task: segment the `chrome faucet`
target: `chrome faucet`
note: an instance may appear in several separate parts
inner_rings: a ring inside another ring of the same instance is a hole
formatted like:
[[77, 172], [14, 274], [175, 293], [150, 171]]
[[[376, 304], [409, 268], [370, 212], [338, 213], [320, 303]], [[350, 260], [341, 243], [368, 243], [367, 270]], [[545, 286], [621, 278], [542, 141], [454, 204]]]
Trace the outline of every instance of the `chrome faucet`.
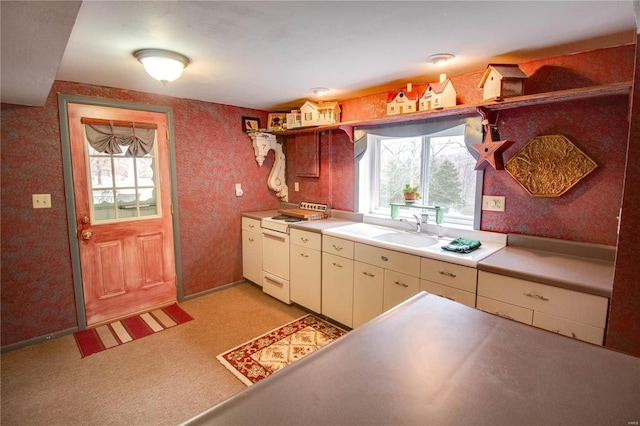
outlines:
[[419, 233], [421, 233], [421, 218], [419, 215], [413, 214], [413, 215], [415, 219], [415, 223], [411, 223], [409, 220], [402, 218], [400, 220], [401, 222], [405, 222], [413, 226], [415, 226], [414, 232]]

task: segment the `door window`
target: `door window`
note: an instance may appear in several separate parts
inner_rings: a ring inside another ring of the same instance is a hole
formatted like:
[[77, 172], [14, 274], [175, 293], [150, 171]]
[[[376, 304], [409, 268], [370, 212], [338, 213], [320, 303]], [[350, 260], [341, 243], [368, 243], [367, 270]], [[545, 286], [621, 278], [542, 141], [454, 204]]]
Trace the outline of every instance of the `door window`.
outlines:
[[159, 183], [157, 179], [156, 143], [146, 155], [133, 157], [120, 153], [109, 154], [97, 151], [86, 141], [87, 163], [90, 176], [89, 186], [91, 205], [91, 215], [92, 223], [103, 223], [134, 220], [148, 218], [152, 216], [162, 216], [159, 208], [160, 202]]

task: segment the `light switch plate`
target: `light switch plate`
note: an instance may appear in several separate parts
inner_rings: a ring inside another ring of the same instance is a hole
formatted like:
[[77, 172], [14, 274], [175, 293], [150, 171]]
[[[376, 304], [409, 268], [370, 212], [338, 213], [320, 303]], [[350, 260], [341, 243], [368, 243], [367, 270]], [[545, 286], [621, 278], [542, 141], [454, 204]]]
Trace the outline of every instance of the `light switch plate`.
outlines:
[[41, 208], [51, 208], [51, 195], [49, 194], [32, 194], [32, 198], [33, 206], [34, 209]]
[[482, 201], [482, 210], [504, 212], [505, 210], [505, 196], [494, 196], [484, 195]]

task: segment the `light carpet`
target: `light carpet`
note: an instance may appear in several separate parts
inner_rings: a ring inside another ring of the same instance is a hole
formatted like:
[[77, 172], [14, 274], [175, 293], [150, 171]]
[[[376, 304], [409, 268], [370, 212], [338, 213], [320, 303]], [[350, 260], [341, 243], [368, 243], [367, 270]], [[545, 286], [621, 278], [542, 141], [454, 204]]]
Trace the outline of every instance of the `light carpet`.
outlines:
[[346, 333], [346, 331], [312, 315], [307, 315], [225, 352], [216, 357], [223, 365], [247, 386], [257, 382], [324, 346]]
[[74, 333], [75, 339], [81, 354], [82, 358], [164, 330], [192, 320], [194, 319], [176, 304], [168, 306], [138, 315], [133, 316], [104, 325]]

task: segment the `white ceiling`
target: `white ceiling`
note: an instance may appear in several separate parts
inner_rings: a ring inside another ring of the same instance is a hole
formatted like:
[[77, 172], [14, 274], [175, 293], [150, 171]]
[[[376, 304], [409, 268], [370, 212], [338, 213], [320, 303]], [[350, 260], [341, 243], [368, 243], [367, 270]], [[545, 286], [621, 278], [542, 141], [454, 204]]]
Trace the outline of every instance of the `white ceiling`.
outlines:
[[[66, 1], [46, 2], [2, 0], [0, 4], [2, 40], [2, 102], [43, 106], [54, 79], [127, 89], [197, 100], [275, 111], [298, 107], [306, 99], [315, 99], [308, 89], [319, 86], [331, 88], [327, 100], [341, 100], [428, 81], [436, 81], [441, 71], [453, 76], [484, 70], [490, 62], [518, 63], [540, 58], [636, 42], [636, 26], [633, 1], [385, 1], [175, 1], [171, 2], [141, 1]], [[160, 48], [181, 52], [192, 61], [180, 79], [165, 86], [149, 77], [131, 53], [142, 48]], [[445, 52], [456, 54], [456, 60], [441, 69], [425, 62], [428, 55]]]

